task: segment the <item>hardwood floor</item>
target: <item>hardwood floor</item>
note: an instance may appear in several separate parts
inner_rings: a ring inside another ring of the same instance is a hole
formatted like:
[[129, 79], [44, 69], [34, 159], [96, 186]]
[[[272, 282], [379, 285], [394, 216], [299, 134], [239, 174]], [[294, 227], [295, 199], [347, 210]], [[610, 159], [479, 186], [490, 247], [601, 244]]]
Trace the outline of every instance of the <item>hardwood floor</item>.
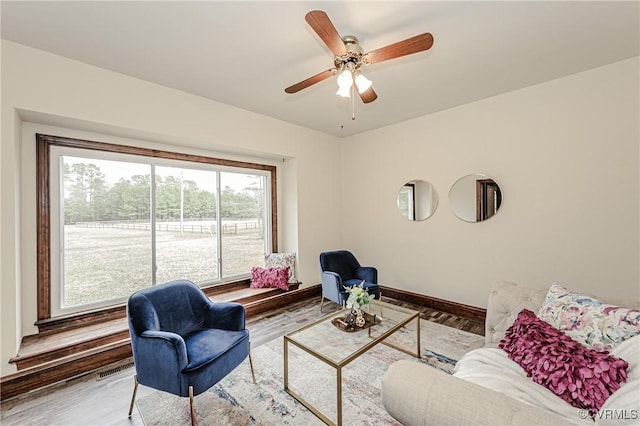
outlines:
[[461, 330], [480, 335], [484, 335], [485, 331], [484, 326], [485, 328], [484, 322], [476, 321], [451, 314], [409, 303], [397, 301], [393, 299], [382, 297], [384, 301], [417, 310], [421, 310], [421, 317], [422, 319], [437, 323]]
[[[2, 402], [0, 422], [3, 426], [16, 425], [45, 426], [58, 425], [62, 426], [81, 425], [113, 425], [142, 426], [143, 422], [135, 406], [131, 419], [127, 417], [133, 386], [134, 368], [129, 367], [97, 381], [97, 374], [89, 375]], [[247, 325], [251, 333], [252, 347], [256, 347], [296, 329], [318, 318], [319, 313], [319, 298], [304, 300], [248, 318]], [[480, 335], [484, 335], [484, 325], [478, 322], [383, 297], [383, 300], [423, 311], [421, 318]], [[325, 301], [323, 311], [323, 315], [341, 309], [337, 304]], [[150, 394], [155, 390], [140, 385], [137, 398]], [[118, 365], [131, 365], [131, 359]]]

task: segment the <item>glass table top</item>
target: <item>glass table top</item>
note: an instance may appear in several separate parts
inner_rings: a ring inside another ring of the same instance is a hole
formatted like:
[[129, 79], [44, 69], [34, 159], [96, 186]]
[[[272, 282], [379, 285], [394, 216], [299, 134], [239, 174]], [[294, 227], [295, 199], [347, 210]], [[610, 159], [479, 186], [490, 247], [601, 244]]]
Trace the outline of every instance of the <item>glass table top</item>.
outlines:
[[328, 315], [284, 336], [292, 343], [321, 358], [326, 362], [335, 366], [344, 365], [388, 337], [400, 328], [419, 316], [420, 312], [385, 302], [375, 300], [364, 310], [378, 318], [375, 325], [368, 328], [352, 332], [341, 330], [332, 323], [332, 319], [344, 317], [350, 310], [344, 309]]

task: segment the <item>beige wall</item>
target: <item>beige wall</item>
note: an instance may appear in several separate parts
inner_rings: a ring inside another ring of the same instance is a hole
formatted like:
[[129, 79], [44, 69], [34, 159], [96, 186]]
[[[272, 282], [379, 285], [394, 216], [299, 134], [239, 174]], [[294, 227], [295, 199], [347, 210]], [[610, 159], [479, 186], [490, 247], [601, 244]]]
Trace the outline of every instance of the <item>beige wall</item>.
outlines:
[[[387, 285], [484, 308], [490, 285], [497, 280], [509, 280], [545, 287], [556, 281], [572, 289], [624, 298], [640, 299], [639, 274], [639, 61], [635, 58], [355, 136], [343, 143], [343, 225], [344, 245], [351, 248], [362, 262], [378, 266], [380, 281]], [[503, 205], [498, 215], [483, 223], [465, 223], [449, 211], [448, 190], [457, 179], [471, 173], [487, 173], [498, 182], [503, 192]], [[408, 222], [396, 211], [396, 193], [403, 183], [412, 179], [424, 179], [434, 184], [440, 200], [434, 216], [423, 222]]]
[[16, 354], [22, 335], [34, 332], [36, 252], [35, 239], [35, 148], [34, 131], [51, 128], [66, 135], [94, 138], [101, 140], [230, 158], [246, 159], [277, 164], [279, 188], [278, 227], [280, 251], [297, 251], [299, 258], [299, 276], [305, 285], [319, 283], [317, 256], [323, 249], [340, 245], [340, 208], [325, 210], [326, 205], [339, 206], [340, 158], [338, 139], [330, 136], [147, 82], [2, 40], [2, 102], [1, 187], [0, 246], [2, 257], [1, 319], [2, 347], [1, 374], [6, 375], [14, 370], [7, 360]]
[[[102, 135], [111, 141], [235, 158], [261, 159], [278, 164], [280, 249], [298, 252], [300, 278], [307, 284], [319, 283], [317, 256], [320, 251], [337, 248], [350, 248], [363, 263], [377, 265], [383, 284], [477, 306], [485, 306], [488, 288], [498, 278], [545, 286], [555, 280], [575, 289], [638, 299], [639, 267], [639, 201], [638, 59], [633, 59], [342, 140], [208, 100], [8, 42], [2, 40], [2, 141], [0, 147], [0, 215], [2, 376], [14, 371], [6, 360], [15, 355], [22, 335], [32, 332], [35, 315], [35, 189], [32, 132], [50, 125], [70, 135]], [[500, 184], [504, 194], [503, 206], [497, 217], [480, 224], [463, 223], [448, 211], [447, 189], [461, 176], [471, 173], [488, 173]], [[403, 183], [413, 179], [429, 180], [439, 192], [439, 205], [433, 217], [424, 222], [407, 222], [396, 210], [396, 193]]]

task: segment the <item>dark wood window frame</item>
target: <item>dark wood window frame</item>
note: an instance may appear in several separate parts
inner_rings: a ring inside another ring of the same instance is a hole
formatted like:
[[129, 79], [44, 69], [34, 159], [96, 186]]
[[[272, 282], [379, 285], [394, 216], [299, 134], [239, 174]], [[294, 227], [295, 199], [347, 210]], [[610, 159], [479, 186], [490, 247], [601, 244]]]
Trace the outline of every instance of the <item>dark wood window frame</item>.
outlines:
[[[59, 146], [99, 151], [120, 153], [155, 158], [186, 161], [214, 165], [269, 171], [271, 175], [271, 207], [272, 251], [277, 253], [277, 191], [276, 166], [231, 160], [145, 148], [48, 135], [36, 134], [36, 151], [37, 219], [37, 320], [36, 324], [41, 331], [68, 326], [78, 323], [89, 323], [113, 318], [124, 314], [124, 306], [111, 307], [99, 309], [89, 312], [74, 314], [58, 319], [51, 319], [51, 273], [50, 256], [51, 252], [50, 239], [50, 186], [49, 182], [50, 168], [50, 147]], [[214, 284], [212, 287], [228, 284]]]

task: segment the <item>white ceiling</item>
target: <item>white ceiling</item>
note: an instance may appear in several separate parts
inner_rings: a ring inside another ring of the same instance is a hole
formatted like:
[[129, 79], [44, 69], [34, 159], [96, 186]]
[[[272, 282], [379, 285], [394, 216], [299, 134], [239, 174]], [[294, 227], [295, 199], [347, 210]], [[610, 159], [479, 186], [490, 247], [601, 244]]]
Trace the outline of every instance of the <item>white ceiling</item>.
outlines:
[[[497, 2], [423, 1], [404, 2], [322, 1], [309, 2], [231, 1], [168, 2], [164, 1], [66, 1], [1, 1], [2, 38], [214, 100], [333, 135], [346, 136], [431, 113], [639, 55], [640, 2], [636, 1]], [[379, 99], [365, 106], [358, 98], [355, 105], [356, 121], [351, 121], [351, 102], [335, 95], [335, 79], [331, 78], [295, 94], [285, 94], [284, 88], [333, 66], [333, 55], [304, 21], [305, 13], [317, 9], [326, 11], [341, 35], [356, 35], [367, 52], [424, 32], [433, 33], [434, 44], [431, 50], [367, 67], [364, 72], [373, 82]]]

